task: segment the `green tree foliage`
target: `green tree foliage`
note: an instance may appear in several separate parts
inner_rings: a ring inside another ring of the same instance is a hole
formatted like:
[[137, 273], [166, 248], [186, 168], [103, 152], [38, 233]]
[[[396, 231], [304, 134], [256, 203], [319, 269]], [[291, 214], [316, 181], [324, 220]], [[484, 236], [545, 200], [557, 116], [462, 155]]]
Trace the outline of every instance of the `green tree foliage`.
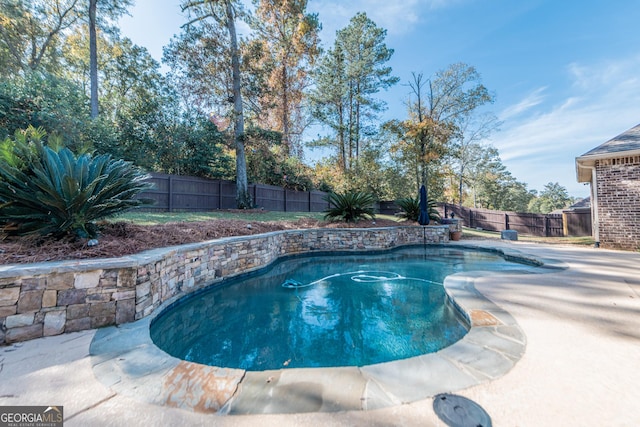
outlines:
[[34, 115], [39, 109], [38, 104], [32, 99], [23, 94], [23, 84], [17, 84], [12, 80], [0, 81], [0, 139], [5, 138], [15, 132], [15, 130], [28, 127]]
[[386, 154], [386, 145], [369, 144], [361, 155], [357, 167], [344, 173], [341, 169], [336, 158], [326, 158], [316, 163], [313, 172], [313, 180], [315, 187], [323, 191], [332, 192], [339, 192], [358, 191], [372, 194], [378, 200], [393, 200], [406, 194], [406, 189], [412, 187], [407, 182], [406, 175], [402, 165], [393, 162]]
[[399, 141], [394, 150], [401, 154], [401, 158], [406, 162], [409, 169], [415, 171], [417, 181], [416, 189], [422, 184], [426, 185], [429, 195], [429, 176], [433, 162], [438, 160], [449, 151], [451, 142], [462, 133], [463, 125], [479, 107], [493, 100], [492, 96], [482, 84], [479, 73], [472, 67], [466, 64], [458, 63], [436, 73], [431, 79], [424, 81], [422, 74], [413, 74], [413, 80], [409, 84], [413, 95], [409, 102], [409, 118], [402, 122], [391, 122], [388, 126], [399, 135]]
[[482, 161], [475, 165], [474, 172], [475, 179], [471, 182], [473, 202], [473, 207], [507, 211], [526, 212], [529, 201], [535, 196], [534, 192], [527, 189], [527, 185], [516, 180], [503, 164], [495, 148], [491, 148], [486, 151]]
[[97, 29], [100, 23], [103, 23], [102, 28], [107, 31], [110, 29], [107, 23], [111, 20], [115, 20], [126, 12], [127, 8], [132, 4], [132, 0], [89, 0], [88, 15], [89, 42], [90, 78], [90, 94], [91, 118], [95, 119], [98, 115], [99, 111], [98, 88], [98, 76]]
[[50, 235], [58, 238], [69, 235], [85, 238], [96, 237], [98, 230], [95, 221], [117, 214], [145, 203], [134, 197], [151, 186], [146, 180], [146, 175], [127, 162], [113, 159], [108, 155], [93, 157], [88, 154], [77, 156], [68, 149], [45, 146], [41, 140], [45, 133], [30, 128], [24, 134], [28, 137], [2, 143], [3, 147], [13, 146], [10, 156], [4, 149], [0, 162], [0, 223], [4, 232], [21, 235], [30, 234]]
[[393, 137], [382, 128], [377, 134], [369, 138], [366, 145], [361, 151], [357, 165], [352, 169], [343, 174], [341, 179], [343, 188], [356, 190], [373, 194], [379, 200], [393, 200], [406, 194], [406, 189], [412, 187], [406, 185], [406, 173], [402, 165], [398, 166], [389, 155], [388, 149]]
[[390, 199], [390, 193], [389, 182], [387, 181], [388, 175], [385, 173], [386, 169], [383, 153], [375, 147], [369, 146], [360, 153], [358, 164], [353, 169], [348, 171], [345, 175], [345, 185], [354, 190], [370, 193], [379, 200]]
[[[113, 23], [131, 6], [132, 0], [0, 0], [0, 140], [30, 126], [41, 127], [51, 135], [60, 135], [72, 152], [106, 153], [152, 171], [228, 179], [239, 178], [241, 192], [244, 179], [298, 189], [320, 188], [341, 193], [352, 191], [371, 193], [378, 199], [394, 200], [416, 192], [423, 181], [427, 184], [430, 199], [464, 201], [466, 205], [524, 207], [534, 195], [505, 170], [492, 169], [491, 148], [482, 142], [497, 123], [477, 114], [478, 108], [494, 100], [473, 67], [457, 63], [425, 79], [417, 74], [409, 84], [411, 93], [407, 120], [394, 120], [380, 127], [379, 114], [385, 107], [378, 94], [398, 81], [387, 64], [394, 51], [385, 45], [386, 32], [362, 13], [355, 15], [346, 27], [337, 32], [335, 42], [324, 55], [318, 45], [319, 16], [307, 12], [307, 0], [254, 0], [255, 10], [244, 9], [238, 0], [183, 0], [190, 21], [165, 49], [164, 61], [172, 70], [164, 76], [159, 65], [146, 50], [119, 35]], [[310, 168], [303, 163], [300, 151], [301, 134], [312, 118], [325, 128], [327, 133], [309, 145], [331, 148], [331, 155]], [[235, 35], [235, 24], [245, 19], [252, 31], [242, 38]], [[94, 117], [98, 98], [100, 115]]]
[[233, 157], [226, 146], [227, 136], [219, 131], [214, 124], [209, 121], [193, 119], [191, 122], [184, 119], [162, 128], [162, 134], [158, 134], [158, 139], [164, 142], [157, 147], [157, 169], [167, 173], [182, 175], [190, 175], [215, 179], [233, 180], [235, 176], [235, 163]]
[[81, 0], [1, 0], [0, 5], [0, 57], [3, 65], [0, 69], [0, 76], [9, 77], [19, 72], [38, 70], [52, 72], [60, 66], [60, 49], [63, 43], [65, 31], [69, 30], [80, 18], [82, 13]]
[[330, 203], [330, 208], [325, 211], [325, 220], [334, 221], [357, 222], [361, 220], [371, 219], [375, 219], [375, 215], [374, 204], [376, 199], [368, 193], [353, 191], [349, 191], [344, 193], [329, 193], [325, 200]]
[[[284, 142], [283, 122], [288, 122], [290, 143], [297, 125], [294, 119], [299, 109], [300, 89], [306, 84], [305, 69], [313, 52], [301, 52], [307, 46], [312, 50], [317, 48], [313, 43], [315, 28], [314, 16], [300, 16], [305, 6], [304, 2], [262, 2], [260, 14], [268, 21], [258, 25], [256, 19], [250, 22], [259, 29], [258, 33], [268, 38], [256, 43], [240, 42], [241, 60], [242, 96], [247, 126], [243, 136], [248, 180], [299, 189], [309, 189], [312, 185], [307, 167], [298, 159], [290, 155], [290, 146]], [[184, 108], [192, 118], [213, 112], [215, 122], [219, 124], [234, 117], [228, 106], [234, 99], [232, 92], [233, 79], [227, 30], [213, 20], [202, 20], [185, 27], [183, 31], [165, 50], [164, 59], [171, 67], [171, 73]], [[285, 91], [290, 112], [284, 120], [281, 106], [276, 101], [275, 92], [285, 97]], [[283, 73], [275, 73], [275, 69], [286, 70], [287, 80], [283, 83], [276, 79]], [[282, 49], [296, 50], [284, 55]]]
[[227, 50], [231, 63], [231, 95], [230, 100], [233, 105], [233, 112], [231, 116], [233, 120], [234, 143], [236, 152], [236, 200], [238, 208], [248, 208], [252, 207], [251, 197], [248, 190], [247, 170], [245, 148], [245, 126], [244, 107], [242, 98], [241, 83], [242, 78], [240, 62], [241, 56], [236, 30], [236, 19], [238, 18], [240, 5], [233, 0], [188, 0], [183, 3], [182, 10], [188, 12], [192, 18], [186, 26], [211, 19], [219, 27], [226, 29], [228, 37]]
[[171, 88], [159, 71], [159, 65], [149, 54], [146, 49], [136, 46], [128, 39], [122, 40], [115, 38], [100, 51], [111, 59], [101, 67], [102, 80], [101, 89], [101, 111], [100, 119], [94, 126], [98, 129], [101, 125], [108, 127], [107, 131], [112, 133], [115, 138], [94, 138], [94, 146], [100, 153], [111, 153], [116, 156], [133, 162], [150, 170], [162, 169], [158, 156], [159, 150], [164, 146], [167, 129], [172, 127], [173, 123], [180, 118], [176, 103], [172, 98]]
[[309, 123], [303, 109], [304, 91], [310, 83], [310, 71], [320, 53], [319, 42], [319, 32], [321, 28], [317, 14], [307, 14], [307, 0], [253, 0], [256, 7], [255, 17], [249, 22], [258, 35], [252, 42], [253, 46], [250, 51], [258, 50], [262, 53], [257, 65], [266, 72], [265, 81], [266, 87], [262, 91], [260, 102], [261, 108], [261, 126], [282, 132], [282, 145], [285, 155], [301, 152], [301, 140], [302, 134]]
[[270, 131], [255, 127], [249, 127], [247, 131], [247, 155], [248, 173], [251, 181], [295, 190], [306, 191], [313, 189], [313, 183], [310, 177], [310, 169], [295, 157], [286, 155], [281, 132]]
[[[201, 21], [194, 25], [185, 26], [179, 35], [175, 36], [164, 49], [163, 60], [171, 69], [169, 77], [176, 89], [181, 103], [181, 107], [189, 116], [204, 115], [214, 112], [220, 116], [230, 117], [230, 109], [232, 78], [230, 71], [230, 60], [226, 46], [226, 30], [207, 21]], [[245, 90], [251, 86], [245, 79], [242, 85], [243, 91], [243, 99], [250, 99], [251, 95]]]
[[567, 189], [556, 182], [554, 183], [548, 182], [538, 196], [532, 199], [531, 200], [528, 205], [528, 211], [530, 212], [547, 214], [555, 210], [567, 208], [569, 206], [573, 203], [573, 199], [568, 194]]
[[16, 130], [24, 129], [30, 126], [43, 128], [52, 133], [56, 133], [60, 135], [67, 141], [70, 148], [80, 150], [86, 145], [84, 139], [88, 114], [86, 107], [86, 98], [78, 86], [67, 80], [55, 76], [51, 74], [36, 71], [25, 73], [24, 77], [16, 77], [0, 82], [0, 138], [5, 138], [14, 134]]
[[465, 185], [473, 179], [472, 171], [482, 162], [483, 153], [488, 149], [487, 144], [482, 142], [500, 125], [497, 119], [493, 114], [487, 113], [483, 114], [474, 114], [466, 115], [461, 121], [459, 127], [460, 131], [456, 134], [448, 151], [446, 160], [451, 168], [457, 182], [457, 194], [458, 204], [462, 206], [464, 195]]
[[[151, 171], [188, 174], [216, 178], [233, 179], [234, 166], [229, 163], [234, 159], [226, 150], [227, 136], [219, 132], [208, 120], [191, 118], [181, 110], [177, 95], [169, 82], [159, 73], [159, 64], [151, 58], [146, 49], [136, 46], [128, 39], [121, 39], [116, 36], [101, 39], [100, 59], [101, 63], [101, 114], [98, 120], [89, 121], [88, 46], [86, 32], [79, 31], [68, 36], [63, 55], [68, 66], [55, 75], [38, 71], [28, 72], [0, 82], [0, 138], [10, 137], [16, 130], [32, 126], [45, 128], [50, 134], [60, 134], [72, 151], [79, 152], [92, 148], [97, 151], [130, 161]], [[210, 135], [203, 135], [204, 129], [212, 131]]]
[[124, 115], [153, 114], [157, 111], [161, 113], [163, 108], [171, 108], [173, 102], [169, 99], [172, 94], [166, 89], [169, 85], [160, 72], [160, 65], [151, 56], [146, 49], [133, 44], [130, 39], [113, 38], [111, 46], [105, 46], [109, 53], [103, 66], [103, 80], [101, 98], [105, 115], [113, 120]]
[[252, 207], [251, 197], [248, 190], [247, 172], [245, 148], [245, 126], [244, 107], [242, 99], [241, 82], [242, 78], [240, 65], [241, 55], [236, 32], [236, 22], [240, 5], [232, 0], [189, 0], [183, 3], [183, 11], [187, 11], [193, 17], [187, 25], [206, 20], [212, 20], [219, 26], [227, 30], [228, 38], [228, 44], [226, 44], [231, 62], [231, 101], [233, 105], [233, 123], [234, 143], [236, 151], [236, 187], [237, 191], [236, 200], [238, 208], [248, 208]]
[[313, 145], [334, 148], [340, 167], [345, 172], [355, 168], [363, 148], [364, 138], [372, 135], [378, 129], [374, 124], [378, 113], [384, 110], [386, 104], [375, 97], [378, 92], [391, 86], [398, 82], [398, 78], [391, 75], [392, 69], [386, 65], [393, 53], [393, 49], [388, 48], [384, 42], [386, 30], [380, 28], [363, 13], [357, 13], [346, 28], [338, 31], [334, 45], [320, 60], [315, 75], [316, 86], [310, 96], [313, 117], [331, 130], [333, 135], [316, 140]]

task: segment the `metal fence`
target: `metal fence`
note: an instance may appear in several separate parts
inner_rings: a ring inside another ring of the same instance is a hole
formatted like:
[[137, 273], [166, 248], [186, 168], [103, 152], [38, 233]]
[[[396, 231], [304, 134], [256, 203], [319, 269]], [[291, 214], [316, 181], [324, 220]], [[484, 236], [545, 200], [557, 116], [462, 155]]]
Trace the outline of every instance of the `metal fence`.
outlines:
[[[183, 176], [152, 173], [149, 181], [155, 184], [154, 189], [141, 193], [138, 197], [155, 200], [155, 204], [144, 208], [148, 211], [161, 211], [165, 212], [182, 211], [208, 211], [220, 209], [231, 209], [236, 208], [236, 186], [234, 181], [214, 180], [189, 176]], [[272, 211], [307, 212], [321, 212], [328, 208], [328, 203], [324, 199], [327, 193], [319, 191], [313, 191], [309, 192], [290, 190], [274, 186], [259, 184], [251, 184], [248, 188], [255, 206]]]

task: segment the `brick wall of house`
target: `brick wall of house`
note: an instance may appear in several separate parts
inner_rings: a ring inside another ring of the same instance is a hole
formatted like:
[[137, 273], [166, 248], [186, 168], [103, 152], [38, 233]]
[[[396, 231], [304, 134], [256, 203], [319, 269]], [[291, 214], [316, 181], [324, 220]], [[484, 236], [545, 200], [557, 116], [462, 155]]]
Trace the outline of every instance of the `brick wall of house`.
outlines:
[[640, 246], [640, 156], [630, 156], [596, 161], [598, 208], [600, 245], [604, 247], [631, 250], [638, 250]]

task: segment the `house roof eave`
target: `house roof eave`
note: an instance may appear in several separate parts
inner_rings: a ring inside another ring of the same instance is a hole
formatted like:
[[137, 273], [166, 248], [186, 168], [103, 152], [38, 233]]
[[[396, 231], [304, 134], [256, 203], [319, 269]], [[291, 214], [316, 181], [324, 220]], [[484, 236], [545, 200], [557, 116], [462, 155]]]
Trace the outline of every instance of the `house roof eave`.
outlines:
[[578, 183], [584, 183], [592, 181], [592, 174], [591, 169], [595, 164], [596, 159], [590, 158], [586, 158], [583, 156], [576, 158], [576, 175]]
[[591, 168], [595, 166], [595, 162], [599, 160], [609, 159], [623, 157], [640, 155], [640, 149], [633, 150], [629, 150], [588, 155], [583, 155], [576, 158], [576, 170], [578, 182], [591, 182]]

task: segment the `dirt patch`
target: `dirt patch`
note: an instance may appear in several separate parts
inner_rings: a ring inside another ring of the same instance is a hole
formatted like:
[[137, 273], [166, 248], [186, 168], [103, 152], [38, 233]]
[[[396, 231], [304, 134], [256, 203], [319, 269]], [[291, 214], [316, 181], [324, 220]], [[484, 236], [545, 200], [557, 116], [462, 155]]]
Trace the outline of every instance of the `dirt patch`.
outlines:
[[101, 223], [101, 235], [96, 246], [89, 246], [87, 240], [78, 240], [66, 239], [60, 240], [44, 239], [40, 237], [0, 237], [0, 264], [17, 264], [80, 259], [109, 258], [133, 254], [151, 249], [217, 239], [226, 237], [259, 234], [278, 230], [320, 228], [366, 228], [417, 224], [412, 222], [398, 223], [390, 220], [362, 221], [356, 224], [338, 223], [329, 223], [312, 219], [304, 219], [293, 221], [268, 222], [224, 219], [196, 222], [180, 222], [146, 226], [132, 224], [127, 222]]

